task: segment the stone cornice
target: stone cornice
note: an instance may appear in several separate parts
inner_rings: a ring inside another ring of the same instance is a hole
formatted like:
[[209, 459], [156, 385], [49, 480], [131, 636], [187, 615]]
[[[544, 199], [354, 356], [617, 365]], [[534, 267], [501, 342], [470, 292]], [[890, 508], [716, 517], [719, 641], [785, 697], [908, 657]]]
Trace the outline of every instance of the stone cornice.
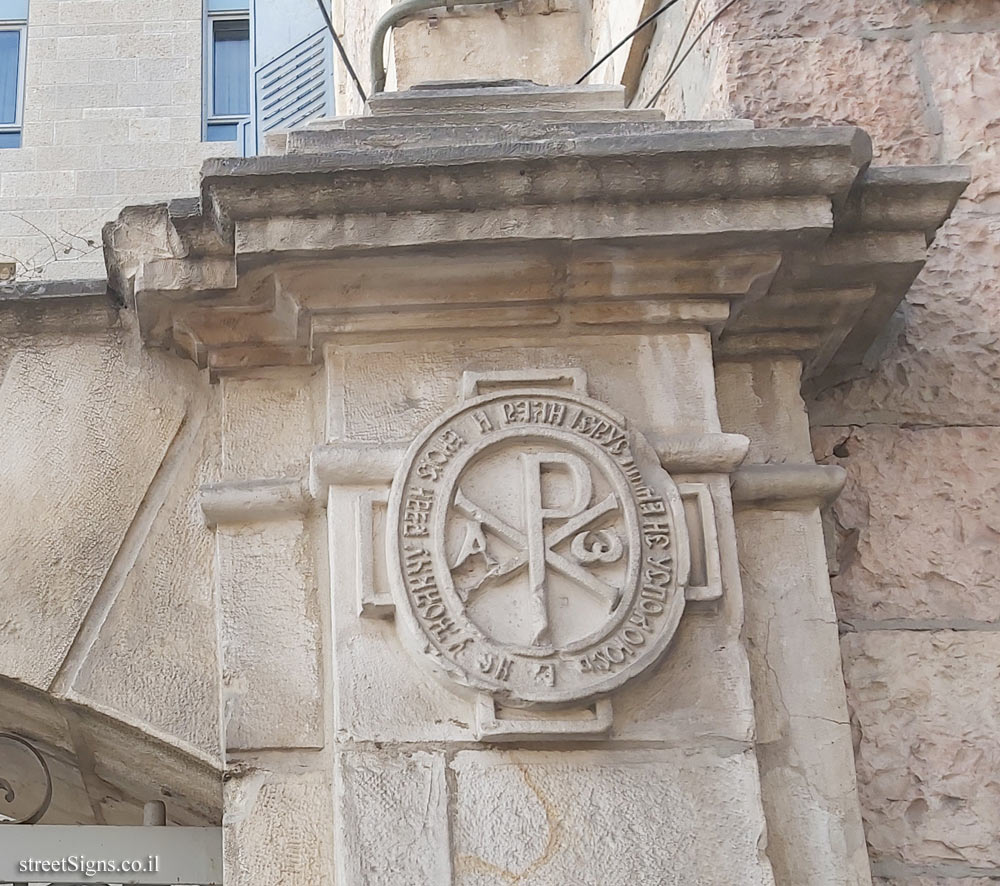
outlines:
[[804, 378], [834, 378], [856, 366], [923, 265], [928, 240], [950, 211], [967, 180], [966, 170], [949, 167], [868, 169], [872, 150], [867, 135], [853, 127], [765, 130], [715, 123], [668, 124], [645, 113], [608, 110], [621, 91], [546, 90], [542, 97], [528, 89], [504, 93], [502, 105], [462, 93], [449, 111], [447, 95], [414, 94], [382, 99], [373, 116], [331, 121], [283, 136], [284, 155], [207, 161], [199, 200], [128, 209], [104, 231], [111, 284], [135, 310], [146, 342], [179, 350], [218, 374], [256, 366], [316, 362], [325, 344], [385, 337], [552, 330], [569, 335], [676, 328], [710, 331], [720, 360], [793, 353], [804, 360]]

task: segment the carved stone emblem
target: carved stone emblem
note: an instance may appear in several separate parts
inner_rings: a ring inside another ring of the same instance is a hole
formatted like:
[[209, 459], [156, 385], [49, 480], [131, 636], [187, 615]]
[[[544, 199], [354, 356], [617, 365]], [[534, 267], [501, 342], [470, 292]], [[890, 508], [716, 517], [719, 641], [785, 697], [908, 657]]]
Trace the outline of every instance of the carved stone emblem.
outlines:
[[683, 610], [688, 567], [688, 548], [680, 496], [648, 444], [617, 414], [597, 401], [562, 390], [534, 388], [504, 391], [473, 398], [428, 427], [412, 444], [395, 478], [389, 501], [388, 559], [399, 625], [419, 656], [456, 689], [488, 694], [503, 705], [552, 707], [590, 700], [613, 690], [657, 661], [671, 640]]

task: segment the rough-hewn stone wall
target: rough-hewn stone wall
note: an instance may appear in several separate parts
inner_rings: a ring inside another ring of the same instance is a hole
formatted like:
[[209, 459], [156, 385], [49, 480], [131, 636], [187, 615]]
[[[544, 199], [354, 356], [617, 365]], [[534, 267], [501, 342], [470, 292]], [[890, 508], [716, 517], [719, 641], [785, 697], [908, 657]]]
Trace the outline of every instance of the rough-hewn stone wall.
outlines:
[[[868, 361], [867, 372], [813, 396], [810, 405], [817, 459], [847, 468], [849, 483], [832, 514], [836, 546], [834, 590], [843, 631], [842, 649], [855, 735], [858, 777], [873, 869], [888, 884], [969, 884], [1000, 875], [1000, 763], [998, 674], [1000, 658], [1000, 585], [997, 546], [1000, 518], [998, 482], [1000, 343], [1000, 162], [996, 147], [1000, 101], [1000, 6], [993, 0], [839, 2], [758, 0], [736, 4], [705, 37], [659, 102], [678, 116], [748, 116], [761, 126], [855, 123], [872, 133], [879, 163], [967, 163], [974, 180], [934, 245], [930, 261]], [[691, 4], [665, 22], [656, 39], [639, 98], [650, 95], [661, 80]], [[723, 2], [708, 0], [695, 12], [694, 32]]]

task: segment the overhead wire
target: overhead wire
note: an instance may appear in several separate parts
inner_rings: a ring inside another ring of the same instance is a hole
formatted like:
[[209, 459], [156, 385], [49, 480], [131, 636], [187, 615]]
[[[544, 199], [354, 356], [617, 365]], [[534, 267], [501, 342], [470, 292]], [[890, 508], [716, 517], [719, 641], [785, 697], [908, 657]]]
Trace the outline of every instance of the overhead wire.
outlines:
[[657, 89], [646, 103], [645, 108], [651, 108], [656, 102], [679, 68], [697, 45], [700, 39], [707, 31], [729, 8], [739, 0], [728, 0], [705, 24], [698, 32], [689, 46], [672, 67], [668, 68], [667, 74]]
[[335, 29], [329, 12], [326, 7], [325, 0], [317, 0], [317, 4], [340, 56], [348, 72], [355, 85], [362, 102], [367, 102], [367, 96], [360, 80], [351, 62], [346, 50]]
[[584, 80], [638, 33], [681, 0], [669, 0], [644, 19], [615, 45], [596, 61], [575, 81], [576, 85], [582, 84]]

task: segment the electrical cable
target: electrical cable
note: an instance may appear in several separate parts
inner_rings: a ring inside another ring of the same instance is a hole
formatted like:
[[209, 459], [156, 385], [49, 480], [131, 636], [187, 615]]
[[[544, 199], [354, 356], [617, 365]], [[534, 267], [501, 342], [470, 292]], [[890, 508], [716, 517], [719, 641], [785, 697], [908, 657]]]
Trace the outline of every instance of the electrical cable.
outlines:
[[317, 0], [317, 3], [340, 56], [346, 68], [356, 87], [357, 91], [363, 102], [367, 102], [367, 96], [361, 82], [335, 29], [330, 15], [326, 8], [325, 0]]
[[706, 23], [695, 36], [692, 42], [673, 67], [669, 69], [664, 79], [644, 107], [648, 109], [652, 107], [658, 99], [679, 68], [697, 45], [700, 39], [705, 33], [737, 0], [728, 0]]
[[584, 80], [638, 33], [677, 3], [680, 0], [669, 0], [644, 19], [631, 31], [627, 34], [614, 46], [600, 58], [596, 61], [575, 81], [575, 85], [581, 85]]

